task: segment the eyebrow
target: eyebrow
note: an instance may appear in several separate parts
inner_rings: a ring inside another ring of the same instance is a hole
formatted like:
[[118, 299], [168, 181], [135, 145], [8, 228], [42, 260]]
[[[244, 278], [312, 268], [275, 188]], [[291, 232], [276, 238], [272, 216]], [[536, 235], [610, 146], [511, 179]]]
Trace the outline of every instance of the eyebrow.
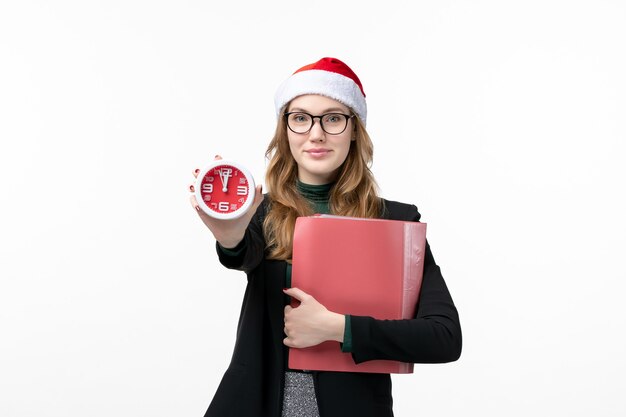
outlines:
[[[325, 114], [330, 112], [349, 113], [351, 112], [338, 107], [331, 107], [333, 108], [328, 108], [323, 111], [322, 114]], [[311, 113], [309, 112], [311, 111], [297, 107], [289, 110], [291, 112], [300, 112]]]

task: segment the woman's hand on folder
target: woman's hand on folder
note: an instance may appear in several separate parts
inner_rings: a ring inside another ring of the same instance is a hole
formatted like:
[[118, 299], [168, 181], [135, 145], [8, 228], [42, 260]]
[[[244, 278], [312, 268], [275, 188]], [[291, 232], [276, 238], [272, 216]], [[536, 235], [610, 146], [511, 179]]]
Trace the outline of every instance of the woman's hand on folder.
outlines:
[[[253, 204], [247, 212], [242, 216], [236, 219], [226, 220], [216, 219], [207, 215], [199, 206], [195, 196], [192, 194], [190, 197], [191, 206], [195, 209], [203, 223], [207, 226], [221, 246], [225, 248], [234, 248], [240, 243], [244, 236], [246, 229], [257, 209], [263, 200], [262, 185], [257, 185]], [[196, 179], [200, 170], [197, 169], [192, 172]], [[190, 185], [189, 190], [193, 193], [195, 190], [194, 185]], [[214, 160], [219, 160], [223, 157], [216, 155]]]
[[284, 310], [284, 321], [285, 325], [284, 330], [286, 337], [283, 342], [286, 346], [294, 348], [303, 348], [317, 345], [323, 342], [331, 340], [343, 342], [345, 319], [344, 315], [329, 311], [312, 296], [297, 288], [284, 289], [285, 294], [300, 302], [297, 307], [286, 306]]

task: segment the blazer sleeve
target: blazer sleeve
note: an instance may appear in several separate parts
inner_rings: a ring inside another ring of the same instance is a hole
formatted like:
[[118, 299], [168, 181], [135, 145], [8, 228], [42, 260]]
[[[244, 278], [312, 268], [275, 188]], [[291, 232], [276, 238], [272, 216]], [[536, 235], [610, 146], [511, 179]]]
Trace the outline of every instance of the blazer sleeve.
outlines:
[[265, 248], [265, 241], [263, 233], [263, 221], [266, 210], [265, 200], [259, 207], [250, 222], [246, 230], [243, 240], [232, 250], [225, 250], [216, 241], [216, 248], [219, 260], [226, 268], [240, 270], [248, 273], [257, 267], [263, 259]]
[[[413, 363], [441, 363], [455, 361], [460, 357], [462, 346], [462, 335], [458, 313], [442, 275], [440, 268], [435, 261], [427, 241], [422, 285], [418, 301], [415, 318], [400, 320], [380, 320], [364, 316], [351, 316], [352, 347], [351, 352], [355, 363], [381, 359]], [[416, 207], [412, 206], [417, 214], [411, 218], [418, 221], [419, 217]]]

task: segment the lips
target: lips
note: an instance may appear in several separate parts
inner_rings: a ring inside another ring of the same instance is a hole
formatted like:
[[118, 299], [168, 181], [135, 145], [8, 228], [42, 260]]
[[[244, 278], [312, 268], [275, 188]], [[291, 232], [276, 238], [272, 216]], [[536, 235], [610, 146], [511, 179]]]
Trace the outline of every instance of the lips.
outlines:
[[309, 149], [304, 152], [308, 153], [310, 156], [318, 158], [326, 155], [331, 152], [329, 149], [319, 148], [312, 148], [314, 149]]

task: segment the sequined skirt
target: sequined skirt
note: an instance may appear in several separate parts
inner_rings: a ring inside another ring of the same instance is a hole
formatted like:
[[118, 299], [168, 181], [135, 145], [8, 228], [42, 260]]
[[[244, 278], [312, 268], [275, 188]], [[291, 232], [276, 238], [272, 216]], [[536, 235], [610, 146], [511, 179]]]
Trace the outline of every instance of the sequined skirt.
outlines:
[[293, 372], [285, 372], [285, 381], [283, 407], [282, 417], [319, 417], [319, 413], [314, 388], [313, 376], [311, 373]]

